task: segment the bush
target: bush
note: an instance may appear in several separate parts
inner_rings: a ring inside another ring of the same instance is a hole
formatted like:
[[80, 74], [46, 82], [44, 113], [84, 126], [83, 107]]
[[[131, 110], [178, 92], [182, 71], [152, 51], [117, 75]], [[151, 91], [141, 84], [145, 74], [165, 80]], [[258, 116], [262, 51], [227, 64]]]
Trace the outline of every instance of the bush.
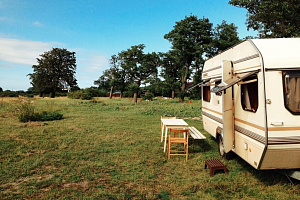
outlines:
[[17, 97], [20, 95], [18, 93], [13, 91], [8, 90], [4, 90], [6, 91], [1, 92], [0, 96], [3, 97]]
[[91, 100], [92, 98], [91, 94], [87, 91], [85, 90], [77, 90], [79, 91], [72, 92], [68, 94], [68, 97], [72, 99], [78, 99], [87, 100]]
[[107, 92], [105, 90], [96, 88], [94, 87], [90, 87], [92, 88], [88, 88], [79, 90], [69, 93], [68, 92], [68, 97], [72, 99], [79, 99], [86, 100], [90, 100], [94, 97], [106, 97]]
[[146, 92], [144, 96], [143, 95], [143, 100], [148, 100], [152, 101], [154, 97], [154, 94], [150, 92]]
[[46, 121], [61, 120], [63, 118], [63, 114], [56, 112], [58, 111], [51, 112], [47, 112], [45, 111], [39, 114], [38, 115], [38, 120], [36, 121]]
[[22, 101], [19, 107], [19, 109], [20, 113], [18, 117], [18, 118], [20, 122], [37, 121], [47, 121], [60, 120], [63, 118], [63, 114], [58, 113], [57, 111], [51, 112], [44, 111], [40, 113], [35, 112], [35, 109], [33, 103], [28, 101], [26, 102]]
[[61, 114], [57, 112], [48, 112], [44, 111], [41, 113], [21, 113], [18, 118], [20, 122], [37, 121], [46, 121], [61, 120], [63, 118], [63, 114]]

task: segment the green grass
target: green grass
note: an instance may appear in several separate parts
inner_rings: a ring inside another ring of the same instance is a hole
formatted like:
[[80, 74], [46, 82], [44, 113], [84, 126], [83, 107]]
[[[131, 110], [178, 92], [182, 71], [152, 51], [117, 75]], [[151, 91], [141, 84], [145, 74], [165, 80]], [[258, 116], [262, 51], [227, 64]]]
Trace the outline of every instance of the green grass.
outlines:
[[[222, 172], [217, 173], [213, 178], [209, 177], [209, 171], [204, 169], [204, 160], [212, 158], [219, 158], [217, 144], [208, 134], [203, 131], [202, 122], [198, 118], [201, 114], [201, 101], [194, 101], [190, 104], [186, 103], [180, 103], [176, 100], [156, 100], [151, 102], [143, 101], [136, 105], [129, 99], [116, 99], [100, 98], [89, 101], [65, 99], [32, 99], [36, 110], [57, 111], [63, 114], [64, 119], [57, 121], [20, 123], [18, 120], [16, 111], [19, 99], [0, 99], [0, 199], [117, 199], [300, 199], [300, 184], [291, 185], [286, 177], [273, 171], [257, 171], [237, 156], [228, 161], [223, 160], [230, 174], [226, 175]], [[206, 150], [203, 154], [201, 146], [196, 144], [194, 152], [190, 152], [188, 162], [182, 157], [167, 159], [163, 151], [163, 145], [160, 141], [160, 119], [161, 115], [183, 117], [189, 125], [194, 126], [207, 136], [205, 143]]]

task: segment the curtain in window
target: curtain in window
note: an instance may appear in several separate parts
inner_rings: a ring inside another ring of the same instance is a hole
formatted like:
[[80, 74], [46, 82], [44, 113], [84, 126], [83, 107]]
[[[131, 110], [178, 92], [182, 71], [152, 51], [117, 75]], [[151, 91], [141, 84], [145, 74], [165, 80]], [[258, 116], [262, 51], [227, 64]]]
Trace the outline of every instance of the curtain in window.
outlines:
[[248, 89], [247, 85], [244, 85], [243, 89], [244, 97], [245, 110], [251, 110], [251, 105], [249, 95]]
[[300, 78], [298, 77], [290, 77], [288, 85], [289, 88], [288, 99], [287, 98], [289, 107], [293, 112], [300, 112]]

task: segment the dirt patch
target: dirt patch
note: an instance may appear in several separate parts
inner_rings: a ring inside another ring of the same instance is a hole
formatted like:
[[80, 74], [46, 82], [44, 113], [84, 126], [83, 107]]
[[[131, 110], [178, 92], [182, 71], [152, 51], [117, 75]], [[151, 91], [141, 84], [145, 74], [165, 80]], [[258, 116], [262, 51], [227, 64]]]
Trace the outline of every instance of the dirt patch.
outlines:
[[88, 185], [89, 185], [88, 181], [81, 181], [83, 182], [73, 183], [65, 183], [61, 186], [64, 188], [74, 188], [81, 189], [85, 190], [88, 189]]

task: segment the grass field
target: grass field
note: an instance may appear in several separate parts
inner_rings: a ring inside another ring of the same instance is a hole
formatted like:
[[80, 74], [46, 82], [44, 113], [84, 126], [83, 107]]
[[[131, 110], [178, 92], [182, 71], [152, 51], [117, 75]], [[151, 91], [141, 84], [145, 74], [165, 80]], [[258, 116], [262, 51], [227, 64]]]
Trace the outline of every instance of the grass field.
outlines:
[[[216, 173], [215, 177], [209, 177], [209, 170], [204, 170], [204, 160], [212, 158], [219, 158], [217, 144], [203, 129], [201, 119], [193, 117], [201, 117], [201, 101], [194, 101], [190, 103], [180, 103], [176, 100], [157, 100], [150, 102], [143, 101], [136, 105], [129, 99], [117, 99], [99, 98], [91, 101], [73, 100], [65, 98], [51, 99], [30, 99], [36, 110], [58, 111], [63, 114], [63, 120], [55, 121], [22, 123], [18, 121], [20, 99], [0, 99], [0, 199], [164, 199], [300, 199], [300, 185], [298, 181], [293, 186], [286, 177], [274, 171], [257, 171], [237, 156], [228, 161], [223, 160], [229, 172], [227, 176], [222, 172]], [[163, 145], [160, 141], [160, 115], [184, 117], [186, 122], [204, 133], [207, 137], [204, 154], [200, 145], [196, 145], [195, 152], [190, 152], [187, 163], [183, 157], [175, 157], [168, 161], [163, 151]]]

